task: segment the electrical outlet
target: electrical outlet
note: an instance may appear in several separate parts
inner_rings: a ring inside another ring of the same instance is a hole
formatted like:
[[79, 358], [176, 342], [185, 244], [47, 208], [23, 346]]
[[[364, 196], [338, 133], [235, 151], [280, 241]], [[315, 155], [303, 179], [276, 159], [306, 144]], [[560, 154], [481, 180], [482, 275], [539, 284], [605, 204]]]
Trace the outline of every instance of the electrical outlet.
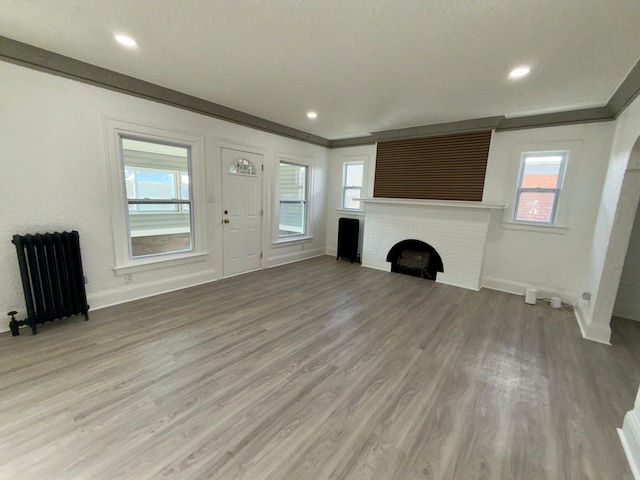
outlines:
[[88, 284], [88, 278], [85, 276], [83, 276], [83, 282], [84, 284]]
[[130, 274], [125, 274], [125, 282], [126, 284], [130, 284], [133, 283], [132, 275]]
[[585, 300], [589, 301], [591, 299], [591, 295], [590, 292], [583, 292], [582, 295], [582, 299]]

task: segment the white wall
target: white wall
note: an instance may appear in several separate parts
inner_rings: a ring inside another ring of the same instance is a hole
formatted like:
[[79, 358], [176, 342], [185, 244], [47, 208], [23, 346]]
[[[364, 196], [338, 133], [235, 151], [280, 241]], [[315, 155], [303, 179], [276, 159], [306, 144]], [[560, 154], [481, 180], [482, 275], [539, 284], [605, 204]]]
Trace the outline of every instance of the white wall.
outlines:
[[559, 296], [566, 302], [572, 301], [584, 291], [589, 291], [586, 269], [604, 176], [606, 172], [614, 129], [614, 122], [597, 123], [521, 130], [494, 133], [489, 154], [483, 198], [484, 202], [514, 204], [517, 186], [521, 150], [552, 150], [566, 144], [572, 148], [569, 160], [569, 169], [558, 201], [563, 203], [563, 229], [548, 229], [543, 227], [523, 228], [507, 223], [511, 220], [509, 208], [502, 215], [494, 214], [489, 230], [483, 274], [483, 286], [520, 294], [524, 293], [527, 286], [538, 287], [540, 297]]
[[640, 209], [637, 209], [634, 223], [622, 273], [614, 307], [614, 315], [625, 318], [640, 321]]
[[[489, 229], [481, 284], [486, 287], [522, 294], [528, 286], [538, 287], [540, 296], [559, 296], [566, 302], [572, 301], [584, 291], [592, 291], [588, 280], [588, 261], [601, 193], [609, 159], [615, 127], [615, 122], [598, 123], [520, 130], [494, 133], [489, 154], [483, 199], [484, 202], [514, 205], [520, 163], [519, 150], [523, 145], [529, 149], [548, 150], [569, 144], [574, 150], [569, 161], [574, 166], [564, 192], [564, 229], [519, 229], [504, 221], [509, 219], [509, 211], [493, 213]], [[342, 163], [355, 155], [368, 155], [367, 172], [367, 196], [372, 196], [375, 171], [375, 145], [335, 149], [330, 152], [327, 222], [327, 253], [335, 255], [338, 218], [345, 213], [336, 210], [340, 207], [342, 173]]]
[[344, 162], [364, 161], [364, 167], [363, 198], [369, 198], [373, 197], [373, 188], [374, 184], [376, 145], [367, 145], [362, 146], [331, 149], [329, 156], [327, 191], [328, 198], [327, 207], [327, 235], [326, 239], [327, 249], [327, 254], [335, 256], [337, 251], [338, 219], [342, 217], [359, 219], [360, 223], [359, 252], [361, 255], [364, 230], [364, 216], [363, 212], [348, 211], [341, 208], [342, 196], [343, 166]]
[[[93, 308], [222, 278], [219, 142], [257, 148], [265, 152], [264, 200], [265, 267], [326, 253], [335, 255], [338, 217], [351, 216], [340, 210], [343, 161], [365, 160], [365, 197], [372, 197], [375, 168], [375, 145], [327, 149], [58, 77], [0, 61], [2, 111], [0, 121], [3, 134], [0, 159], [3, 166], [3, 194], [0, 258], [4, 267], [0, 273], [0, 305], [5, 310], [18, 309], [20, 318], [25, 315], [14, 246], [9, 242], [12, 234], [72, 229], [80, 230], [89, 302]], [[521, 293], [526, 286], [537, 286], [543, 294], [558, 294], [566, 301], [586, 290], [594, 295], [591, 301], [579, 304], [583, 326], [591, 323], [604, 269], [603, 249], [608, 250], [616, 206], [626, 172], [631, 149], [640, 132], [640, 101], [636, 100], [616, 122], [611, 122], [494, 133], [489, 159], [483, 201], [495, 203], [513, 203], [517, 179], [514, 175], [514, 149], [521, 144], [538, 144], [542, 150], [557, 142], [580, 142], [582, 146], [572, 194], [567, 230], [551, 233], [505, 228], [499, 215], [493, 214], [483, 270], [483, 286]], [[157, 127], [195, 133], [206, 138], [207, 194], [213, 201], [205, 205], [207, 216], [208, 257], [204, 261], [132, 274], [132, 285], [113, 273], [113, 244], [108, 197], [107, 162], [105, 149], [104, 116]], [[280, 154], [304, 157], [314, 163], [312, 242], [273, 246], [276, 158]], [[605, 298], [613, 309], [614, 292]], [[0, 329], [6, 329], [6, 323], [0, 321]], [[619, 265], [621, 270], [626, 242]], [[605, 176], [604, 197], [600, 202]], [[630, 215], [635, 215], [636, 200]], [[615, 145], [611, 146], [615, 128]]]
[[[0, 232], [0, 309], [5, 312], [14, 309], [18, 310], [20, 320], [26, 316], [15, 250], [11, 242], [11, 235], [75, 229], [80, 232], [84, 268], [88, 281], [87, 287], [88, 301], [92, 309], [107, 305], [218, 279], [222, 277], [222, 246], [219, 142], [257, 148], [265, 151], [264, 198], [265, 217], [264, 228], [265, 267], [325, 253], [326, 235], [326, 185], [328, 149], [240, 126], [194, 113], [88, 85], [0, 61], [2, 84], [0, 91], [0, 130], [2, 134], [0, 157], [3, 173], [1, 183], [3, 195]], [[208, 254], [203, 261], [131, 274], [132, 284], [125, 284], [125, 277], [114, 274], [114, 247], [112, 233], [104, 124], [104, 116], [149, 126], [194, 133], [205, 137], [207, 196], [211, 202], [199, 206], [206, 209]], [[304, 157], [315, 166], [314, 175], [312, 221], [313, 241], [274, 247], [271, 242], [275, 220], [271, 214], [274, 203], [274, 176], [279, 153]], [[7, 322], [2, 321], [0, 330], [7, 330]]]
[[616, 121], [616, 130], [605, 180], [589, 258], [587, 279], [589, 283], [588, 291], [593, 292], [591, 302], [580, 302], [576, 307], [584, 337], [608, 344], [610, 337], [610, 321], [633, 223], [640, 195], [640, 96], [624, 111]]
[[618, 431], [621, 441], [631, 469], [635, 479], [640, 480], [640, 388], [635, 401], [634, 408], [625, 415], [623, 425]]

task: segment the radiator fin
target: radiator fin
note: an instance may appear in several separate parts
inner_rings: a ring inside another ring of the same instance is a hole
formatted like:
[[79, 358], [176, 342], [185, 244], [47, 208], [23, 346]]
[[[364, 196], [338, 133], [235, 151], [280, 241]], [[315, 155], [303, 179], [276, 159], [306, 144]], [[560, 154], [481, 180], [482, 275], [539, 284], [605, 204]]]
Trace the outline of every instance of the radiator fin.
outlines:
[[[16, 247], [28, 317], [17, 324], [29, 325], [36, 334], [36, 324], [69, 316], [82, 314], [88, 320], [88, 310], [80, 250], [79, 235], [77, 231], [28, 235], [15, 235], [12, 241]], [[12, 332], [16, 334], [17, 326], [12, 325]]]

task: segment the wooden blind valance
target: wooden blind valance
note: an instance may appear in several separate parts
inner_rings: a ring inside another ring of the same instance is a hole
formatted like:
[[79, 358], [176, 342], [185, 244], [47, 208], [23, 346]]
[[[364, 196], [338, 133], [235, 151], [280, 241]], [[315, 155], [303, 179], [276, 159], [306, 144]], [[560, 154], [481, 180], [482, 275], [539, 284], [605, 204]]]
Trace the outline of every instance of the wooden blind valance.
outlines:
[[491, 131], [476, 132], [445, 135], [414, 139], [396, 140], [378, 142], [377, 149], [374, 191], [374, 197], [472, 201], [482, 201], [482, 197], [491, 135]]

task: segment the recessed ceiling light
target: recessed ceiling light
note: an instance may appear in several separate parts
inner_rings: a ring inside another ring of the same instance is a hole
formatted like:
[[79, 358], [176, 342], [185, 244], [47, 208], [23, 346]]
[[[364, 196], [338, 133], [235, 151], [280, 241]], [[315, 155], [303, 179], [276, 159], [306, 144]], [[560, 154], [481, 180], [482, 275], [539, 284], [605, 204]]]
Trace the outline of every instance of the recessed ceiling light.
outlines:
[[312, 111], [311, 111], [307, 113], [307, 117], [310, 119], [314, 119], [317, 118], [317, 113]]
[[114, 37], [116, 41], [122, 45], [129, 47], [133, 47], [137, 46], [137, 44], [136, 40], [128, 36], [124, 35], [115, 35]]
[[510, 72], [509, 77], [511, 79], [518, 79], [524, 77], [530, 73], [530, 67], [526, 66], [522, 66], [514, 69]]

